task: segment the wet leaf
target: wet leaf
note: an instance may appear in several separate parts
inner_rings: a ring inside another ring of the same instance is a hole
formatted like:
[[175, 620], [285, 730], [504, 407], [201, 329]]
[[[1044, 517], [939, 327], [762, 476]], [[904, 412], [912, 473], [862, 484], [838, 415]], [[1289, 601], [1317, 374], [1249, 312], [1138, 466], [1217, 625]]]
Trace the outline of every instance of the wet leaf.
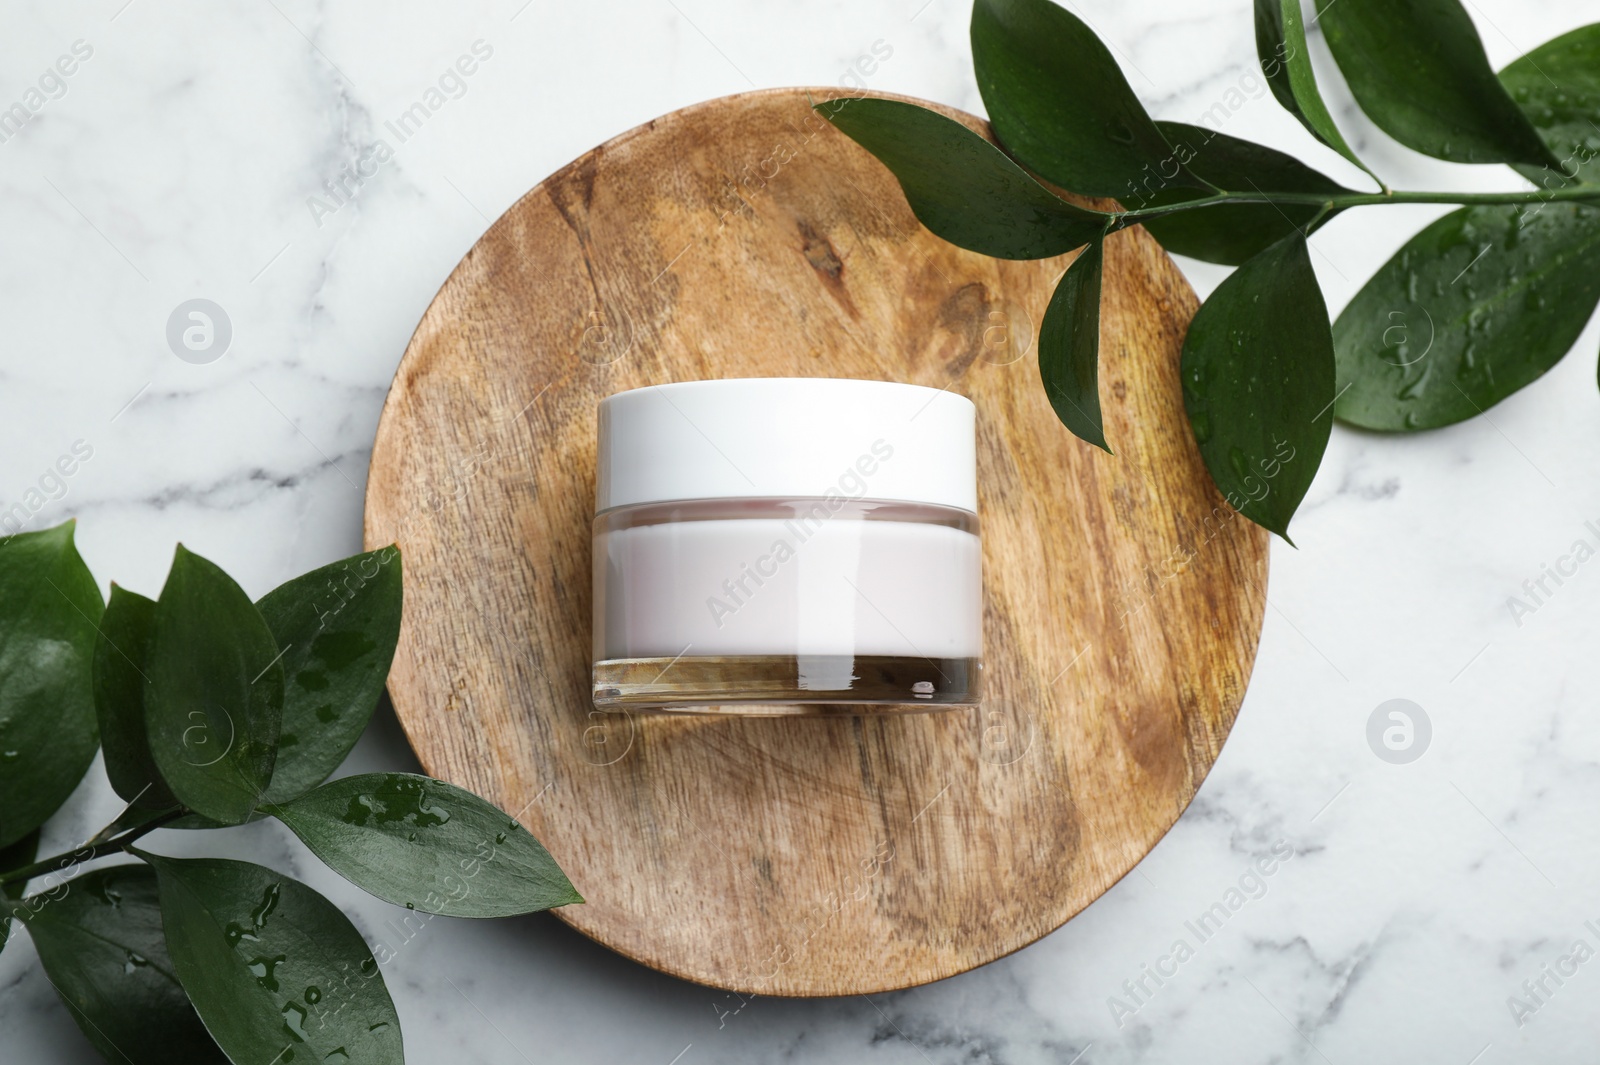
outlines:
[[268, 626], [242, 589], [218, 566], [180, 546], [157, 604], [146, 663], [145, 712], [150, 750], [163, 779], [183, 805], [222, 824], [240, 824], [250, 816], [271, 778], [283, 706], [283, 672], [276, 643]]
[[100, 625], [93, 658], [94, 697], [107, 775], [118, 794], [129, 803], [148, 809], [169, 808], [177, 803], [158, 771], [148, 743], [144, 710], [145, 666], [156, 610], [156, 602], [112, 583], [111, 596]]
[[447, 783], [412, 774], [376, 773], [343, 778], [327, 783], [299, 799], [270, 809], [324, 862], [358, 886], [380, 898], [413, 909], [459, 917], [502, 917], [583, 902], [549, 853], [516, 820], [479, 797]]
[[1191, 322], [1183, 348], [1181, 370], [1186, 408], [1202, 457], [1216, 485], [1238, 512], [1288, 540], [1288, 524], [1314, 477], [1330, 435], [1334, 382], [1333, 352], [1326, 308], [1310, 263], [1304, 237], [1296, 233], [1249, 260], [1220, 284]]
[[1300, 0], [1255, 0], [1255, 32], [1259, 63], [1277, 101], [1301, 122], [1312, 135], [1362, 169], [1368, 169], [1345, 140], [1329, 112], [1318, 88], [1307, 42]]
[[975, 0], [970, 29], [975, 71], [979, 88], [997, 139], [1013, 157], [1051, 182], [1082, 195], [1123, 197], [1139, 187], [1152, 172], [1165, 184], [1204, 188], [1206, 184], [1183, 167], [1131, 88], [1110, 51], [1080, 18], [1049, 0]]
[[338, 768], [361, 735], [382, 694], [398, 638], [402, 605], [402, 565], [398, 547], [393, 546], [359, 554], [299, 576], [269, 593], [257, 605], [283, 654], [284, 702], [277, 760], [264, 802], [282, 802], [308, 792]]
[[74, 521], [49, 529], [0, 537], [0, 848], [21, 839], [49, 818], [69, 796], [92, 763], [98, 742], [91, 674], [96, 627], [104, 608], [99, 589], [74, 545]]
[[1326, 40], [1358, 103], [1375, 124], [1403, 144], [1425, 154], [1457, 163], [1525, 163], [1539, 166], [1556, 163], [1545, 144], [1492, 71], [1473, 22], [1459, 0], [1339, 0], [1322, 8], [1319, 18]]
[[211, 1034], [235, 1062], [322, 1062], [404, 1063], [399, 1020], [377, 963], [358, 931], [332, 903], [305, 884], [256, 864], [222, 859], [179, 859], [139, 853], [154, 868], [159, 882], [161, 911], [174, 970]]
[[1333, 329], [1341, 393], [1334, 412], [1344, 422], [1372, 429], [1395, 431], [1434, 428], [1473, 417], [1540, 377], [1567, 353], [1582, 331], [1600, 295], [1600, 208], [1555, 204], [1465, 207], [1442, 217], [1412, 238], [1365, 284], [1339, 317]]
[[1078, 437], [1110, 452], [1105, 439], [1098, 387], [1098, 349], [1103, 247], [1098, 241], [1085, 248], [1072, 263], [1057, 286], [1044, 317], [1039, 336], [1039, 365], [1046, 393], [1061, 422]]
[[1575, 180], [1600, 184], [1600, 43], [1600, 24], [1589, 24], [1547, 42], [1502, 69], [1499, 79], [1557, 158], [1558, 168], [1517, 163], [1515, 169], [1541, 188], [1559, 188]]
[[155, 874], [143, 865], [121, 865], [91, 871], [25, 901], [26, 924], [47, 976], [87, 1038], [108, 1062], [150, 1065], [224, 1063], [228, 1061], [206, 1031], [177, 978], [164, 940]]
[[[1152, 219], [1142, 224], [1171, 252], [1226, 265], [1238, 265], [1293, 232], [1310, 225], [1322, 209], [1321, 205], [1273, 204], [1227, 204]], [[1290, 156], [1258, 144], [1184, 123], [1164, 122], [1157, 123], [1178, 152], [1189, 160], [1189, 166], [1221, 190], [1245, 193], [1282, 192], [1341, 194], [1352, 192]], [[1152, 195], [1148, 201], [1124, 202], [1123, 207], [1134, 208], [1184, 202], [1201, 194], [1173, 189]], [[1317, 222], [1318, 227], [1338, 213], [1330, 211]]]
[[915, 215], [930, 231], [953, 244], [985, 255], [1009, 259], [1038, 259], [1061, 254], [1095, 239], [1104, 229], [1105, 215], [1074, 207], [1047, 190], [992, 144], [957, 121], [913, 104], [876, 98], [844, 98], [815, 105], [820, 114], [883, 162], [896, 175]]

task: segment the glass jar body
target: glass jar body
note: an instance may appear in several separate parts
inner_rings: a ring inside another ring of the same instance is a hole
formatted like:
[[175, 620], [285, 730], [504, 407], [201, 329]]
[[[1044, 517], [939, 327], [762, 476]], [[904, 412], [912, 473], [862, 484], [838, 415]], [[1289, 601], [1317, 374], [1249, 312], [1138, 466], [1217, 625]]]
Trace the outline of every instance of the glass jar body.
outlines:
[[601, 709], [653, 709], [785, 714], [926, 710], [977, 703], [981, 693], [981, 551], [976, 514], [947, 506], [830, 497], [702, 500], [619, 507], [598, 515], [594, 524], [594, 704]]

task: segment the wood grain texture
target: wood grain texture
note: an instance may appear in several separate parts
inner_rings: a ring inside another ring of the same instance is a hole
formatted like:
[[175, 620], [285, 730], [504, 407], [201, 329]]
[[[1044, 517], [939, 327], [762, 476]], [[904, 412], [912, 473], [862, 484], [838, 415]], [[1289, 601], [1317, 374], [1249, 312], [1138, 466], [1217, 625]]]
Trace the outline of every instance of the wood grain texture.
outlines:
[[[1184, 416], [1177, 369], [1182, 338], [1197, 301], [1171, 261], [1140, 228], [1107, 241], [1100, 381], [1111, 457], [1071, 437], [1051, 413], [1031, 348], [1054, 283], [1070, 260], [997, 262], [950, 246], [919, 227], [889, 172], [808, 110], [806, 89], [727, 97], [668, 115], [591, 151], [527, 194], [494, 224], [451, 275], [422, 319], [398, 369], [377, 434], [367, 498], [366, 543], [400, 542], [406, 562], [405, 621], [389, 687], [400, 719], [425, 768], [514, 812], [559, 859], [589, 903], [557, 911], [572, 926], [642, 963], [706, 984], [757, 994], [830, 995], [873, 992], [932, 981], [991, 961], [1057, 928], [1127, 872], [1178, 818], [1216, 758], [1245, 691], [1263, 614], [1267, 535], [1228, 510], [1207, 479]], [[980, 710], [879, 718], [745, 719], [597, 714], [590, 705], [590, 551], [597, 400], [613, 392], [652, 383], [737, 376], [829, 376], [898, 380], [954, 389], [976, 402], [985, 580], [986, 703]]]

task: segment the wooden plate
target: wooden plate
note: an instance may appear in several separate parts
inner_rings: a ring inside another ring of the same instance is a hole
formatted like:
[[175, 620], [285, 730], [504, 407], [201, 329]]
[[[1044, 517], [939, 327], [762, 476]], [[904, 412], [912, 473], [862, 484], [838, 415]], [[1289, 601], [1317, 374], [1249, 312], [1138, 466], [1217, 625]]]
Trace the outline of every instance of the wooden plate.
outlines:
[[[734, 95], [668, 115], [610, 141], [552, 175], [499, 219], [458, 266], [423, 317], [398, 369], [377, 433], [367, 498], [366, 543], [400, 542], [406, 566], [405, 624], [389, 685], [398, 715], [425, 768], [514, 812], [552, 851], [589, 902], [556, 912], [577, 929], [642, 963], [691, 980], [748, 993], [815, 996], [882, 991], [939, 979], [1003, 956], [1057, 928], [1123, 876], [1175, 822], [1218, 755], [1246, 687], [1263, 615], [1267, 536], [1225, 507], [1206, 476], [1183, 413], [1177, 362], [1195, 296], [1157, 244], [1137, 228], [1107, 242], [1100, 378], [1111, 457], [1071, 437], [1049, 408], [1030, 347], [1055, 282], [1071, 258], [1006, 263], [958, 250], [919, 227], [890, 173], [812, 113], [799, 89]], [[743, 719], [598, 714], [590, 705], [590, 567], [596, 404], [606, 394], [651, 383], [737, 376], [823, 376], [886, 379], [952, 388], [977, 403], [985, 579], [986, 703], [981, 709], [883, 718]]]

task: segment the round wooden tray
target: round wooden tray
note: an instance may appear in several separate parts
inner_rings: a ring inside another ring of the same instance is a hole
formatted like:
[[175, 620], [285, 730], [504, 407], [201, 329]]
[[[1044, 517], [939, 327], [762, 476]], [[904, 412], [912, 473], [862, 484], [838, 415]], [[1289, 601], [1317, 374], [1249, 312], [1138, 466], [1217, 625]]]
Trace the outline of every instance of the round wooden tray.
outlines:
[[[367, 544], [401, 543], [406, 567], [405, 623], [389, 686], [400, 719], [425, 768], [510, 810], [548, 846], [589, 902], [556, 912], [580, 931], [642, 963], [702, 983], [753, 994], [836, 995], [898, 989], [962, 972], [1016, 950], [1060, 926], [1126, 873], [1176, 821], [1219, 753], [1246, 687], [1263, 614], [1267, 535], [1228, 509], [1210, 484], [1184, 417], [1177, 369], [1182, 336], [1197, 302], [1172, 262], [1140, 228], [1107, 241], [1100, 378], [1111, 457], [1070, 436], [1048, 406], [1031, 347], [1054, 283], [1071, 258], [1007, 263], [964, 252], [920, 228], [888, 170], [808, 109], [834, 92], [794, 88], [717, 99], [655, 120], [590, 151], [527, 194], [491, 227], [444, 284], [413, 335], [388, 397], [374, 447], [366, 509]], [[832, 376], [906, 381], [956, 390], [976, 402], [985, 580], [985, 705], [941, 714], [787, 719], [599, 714], [590, 705], [590, 536], [597, 400], [648, 383], [739, 376]]]

